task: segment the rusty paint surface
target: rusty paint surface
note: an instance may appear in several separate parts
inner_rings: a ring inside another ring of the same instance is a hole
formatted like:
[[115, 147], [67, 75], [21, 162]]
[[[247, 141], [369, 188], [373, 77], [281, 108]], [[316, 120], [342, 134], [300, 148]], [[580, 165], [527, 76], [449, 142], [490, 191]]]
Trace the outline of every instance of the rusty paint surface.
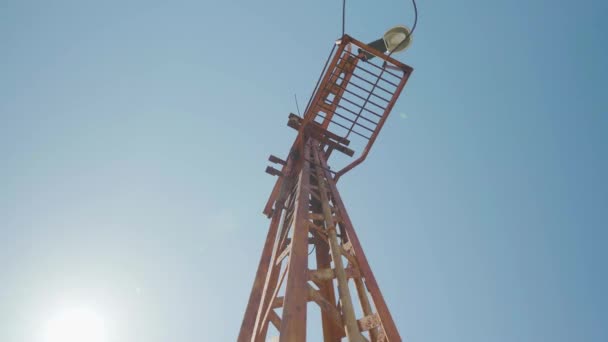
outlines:
[[[298, 125], [298, 135], [290, 151], [300, 142], [309, 123], [317, 123], [327, 130], [328, 134], [345, 140], [338, 141], [339, 146], [349, 146], [348, 150], [359, 151], [354, 153], [354, 160], [346, 165], [333, 165], [337, 171], [335, 177], [336, 181], [343, 175], [364, 161], [369, 153], [376, 139], [412, 72], [413, 68], [393, 58], [375, 51], [365, 44], [345, 34], [336, 44], [330, 55], [328, 67], [323, 70], [321, 80], [315, 89], [302, 118]], [[278, 178], [263, 212], [271, 218], [272, 208], [281, 188], [282, 178]], [[362, 60], [363, 54], [353, 54], [359, 48], [371, 53], [377, 57], [366, 61]], [[334, 148], [330, 148], [326, 153], [326, 158], [329, 158]]]
[[[316, 303], [321, 312], [324, 342], [339, 342], [346, 336], [350, 341], [395, 342], [402, 341], [388, 309], [337, 188], [336, 183], [341, 176], [364, 161], [404, 87], [413, 69], [370, 48], [357, 40], [345, 35], [334, 47], [302, 118], [290, 114], [288, 125], [299, 132], [286, 159], [270, 156], [269, 160], [281, 169], [268, 168], [268, 172], [278, 177], [263, 213], [272, 219], [238, 338], [239, 342], [265, 341], [269, 329], [275, 329], [281, 342], [306, 341], [307, 302]], [[335, 150], [355, 159], [331, 169], [328, 162]], [[360, 48], [377, 56], [372, 61], [362, 59], [363, 54], [354, 54]], [[363, 317], [357, 317], [352, 306], [357, 301], [363, 312]], [[308, 266], [310, 258], [315, 258], [316, 269], [310, 270]], [[355, 286], [357, 294], [350, 294], [348, 285], [352, 281]], [[317, 251], [312, 257], [311, 247]]]

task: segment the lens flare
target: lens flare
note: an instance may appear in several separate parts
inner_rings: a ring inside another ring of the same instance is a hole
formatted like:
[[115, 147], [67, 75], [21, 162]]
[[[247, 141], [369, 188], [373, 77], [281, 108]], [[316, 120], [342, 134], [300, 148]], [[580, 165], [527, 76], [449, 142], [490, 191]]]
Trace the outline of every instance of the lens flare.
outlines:
[[99, 314], [92, 310], [83, 308], [75, 308], [60, 311], [49, 319], [44, 327], [42, 342], [107, 342], [106, 329], [104, 320]]

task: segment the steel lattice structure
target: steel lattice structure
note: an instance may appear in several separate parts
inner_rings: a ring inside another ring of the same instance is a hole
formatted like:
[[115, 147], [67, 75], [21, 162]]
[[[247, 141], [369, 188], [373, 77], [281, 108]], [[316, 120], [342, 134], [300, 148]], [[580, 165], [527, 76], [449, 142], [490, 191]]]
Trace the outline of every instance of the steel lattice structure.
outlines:
[[[280, 342], [306, 340], [307, 305], [310, 301], [319, 305], [324, 342], [337, 342], [346, 337], [348, 341], [401, 341], [400, 337], [336, 186], [338, 179], [365, 159], [413, 69], [406, 65], [346, 35], [336, 42], [302, 118], [291, 113], [287, 124], [299, 132], [285, 161], [272, 155], [269, 160], [282, 166], [280, 170], [270, 167], [266, 171], [279, 177], [263, 212], [271, 219], [270, 226], [238, 338], [238, 342], [265, 341], [270, 326], [277, 330]], [[327, 164], [335, 150], [355, 159], [334, 172]], [[314, 248], [314, 257], [308, 250]], [[354, 156], [359, 147], [362, 151]]]

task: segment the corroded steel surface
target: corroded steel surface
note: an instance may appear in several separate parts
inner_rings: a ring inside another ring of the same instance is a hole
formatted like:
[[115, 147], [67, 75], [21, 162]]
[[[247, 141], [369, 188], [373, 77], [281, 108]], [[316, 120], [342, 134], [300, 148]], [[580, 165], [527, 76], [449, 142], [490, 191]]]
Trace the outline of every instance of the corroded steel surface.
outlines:
[[[354, 151], [353, 160], [346, 162], [337, 161], [331, 165], [336, 171], [333, 176], [336, 181], [343, 175], [364, 161], [371, 149], [377, 137], [413, 70], [410, 66], [404, 64], [372, 48], [349, 36], [345, 35], [337, 42], [328, 59], [328, 63], [322, 72], [321, 77], [308, 103], [303, 116], [298, 125], [298, 135], [293, 145], [292, 150], [301, 140], [311, 123], [315, 123], [324, 128], [327, 134], [339, 137], [342, 141], [329, 140], [324, 150], [327, 159], [331, 162], [331, 155], [337, 150], [336, 145]], [[264, 212], [269, 218], [283, 179], [279, 178], [264, 209]], [[367, 60], [364, 53], [354, 53], [360, 49], [367, 51], [376, 57]], [[293, 127], [291, 118], [288, 126]]]
[[[317, 303], [322, 313], [324, 341], [338, 342], [345, 336], [350, 341], [401, 341], [398, 332], [354, 230], [325, 159], [322, 142], [306, 136], [298, 153], [293, 153], [287, 163], [291, 171], [284, 176], [286, 189], [275, 207], [269, 231], [239, 336], [238, 341], [266, 341], [267, 334], [279, 336], [279, 341], [306, 341], [307, 302]], [[312, 256], [312, 249], [316, 249], [316, 256]], [[350, 286], [356, 290], [356, 294], [350, 290]]]
[[[281, 170], [270, 167], [266, 170], [278, 179], [263, 212], [272, 219], [238, 338], [239, 342], [266, 341], [266, 336], [277, 336], [280, 342], [305, 341], [308, 303], [316, 303], [321, 311], [323, 342], [339, 342], [345, 337], [350, 341], [395, 342], [401, 339], [363, 250], [336, 186], [339, 177], [364, 161], [413, 69], [346, 35], [334, 47], [302, 118], [291, 114], [287, 125], [296, 130], [298, 134], [285, 160], [272, 156], [268, 159]], [[333, 170], [327, 164], [335, 152], [344, 154], [337, 161], [350, 157], [354, 158]], [[370, 54], [377, 56], [371, 60], [364, 57]], [[368, 51], [355, 54], [360, 49]]]

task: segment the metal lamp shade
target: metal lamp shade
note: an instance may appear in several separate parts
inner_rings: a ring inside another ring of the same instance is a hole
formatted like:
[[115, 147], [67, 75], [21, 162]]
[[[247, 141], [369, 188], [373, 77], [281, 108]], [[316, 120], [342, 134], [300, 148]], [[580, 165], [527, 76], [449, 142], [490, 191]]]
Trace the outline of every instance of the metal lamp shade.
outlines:
[[[395, 26], [387, 31], [382, 38], [376, 40], [366, 45], [382, 53], [391, 52], [393, 53], [405, 50], [411, 43], [412, 37], [408, 28], [404, 26]], [[372, 53], [359, 49], [359, 53], [363, 53], [365, 61], [375, 57]]]

